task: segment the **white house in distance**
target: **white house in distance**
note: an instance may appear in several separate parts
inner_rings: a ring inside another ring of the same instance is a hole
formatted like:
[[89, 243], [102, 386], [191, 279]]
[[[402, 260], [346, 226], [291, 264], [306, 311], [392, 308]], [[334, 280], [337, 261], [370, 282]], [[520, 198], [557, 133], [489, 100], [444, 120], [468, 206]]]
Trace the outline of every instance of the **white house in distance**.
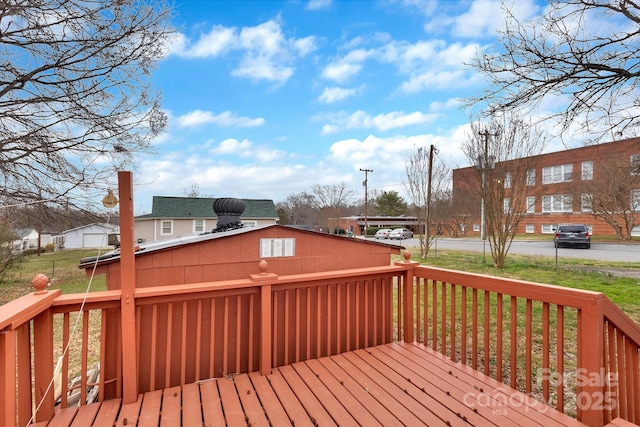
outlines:
[[[18, 253], [31, 249], [37, 249], [38, 245], [38, 230], [31, 228], [23, 228], [16, 230], [16, 238], [12, 244], [13, 252]], [[42, 233], [40, 240], [40, 246], [43, 247], [52, 242], [52, 237], [50, 233]]]
[[[210, 231], [216, 228], [218, 219], [217, 215], [213, 209], [213, 203], [220, 198], [176, 197], [154, 196], [152, 204], [152, 213], [134, 217], [134, 236], [138, 243], [160, 241]], [[245, 207], [240, 219], [244, 227], [250, 227], [272, 225], [277, 223], [278, 217], [274, 202], [266, 199], [241, 199]]]
[[94, 223], [63, 231], [60, 236], [55, 236], [54, 241], [57, 245], [62, 244], [65, 249], [105, 248], [109, 246], [108, 234], [119, 234], [119, 226], [106, 223], [99, 224]]

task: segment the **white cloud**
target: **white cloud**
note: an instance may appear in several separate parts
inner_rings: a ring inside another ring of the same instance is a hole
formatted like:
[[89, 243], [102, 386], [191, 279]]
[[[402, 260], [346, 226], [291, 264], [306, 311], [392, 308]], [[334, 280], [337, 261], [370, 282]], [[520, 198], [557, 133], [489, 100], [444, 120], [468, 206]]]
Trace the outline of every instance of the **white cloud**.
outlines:
[[266, 121], [262, 118], [252, 118], [235, 116], [232, 112], [227, 111], [217, 114], [207, 111], [195, 110], [176, 118], [177, 125], [181, 128], [199, 126], [205, 124], [214, 124], [221, 127], [253, 127], [262, 126]]
[[387, 131], [393, 129], [414, 125], [432, 123], [439, 116], [435, 114], [426, 114], [419, 112], [414, 112], [406, 114], [403, 112], [393, 112], [372, 116], [360, 110], [348, 115], [339, 114], [329, 118], [331, 123], [325, 124], [322, 128], [322, 134], [326, 135], [350, 129], [376, 129], [380, 131]]
[[364, 90], [364, 85], [359, 86], [361, 87], [355, 88], [326, 87], [323, 92], [318, 99], [320, 102], [329, 104], [341, 101], [350, 97], [356, 96]]
[[330, 8], [332, 4], [332, 0], [309, 0], [306, 7], [307, 10], [325, 10]]
[[353, 76], [359, 73], [362, 68], [363, 63], [376, 52], [363, 49], [356, 49], [351, 51], [341, 58], [326, 66], [322, 72], [322, 77], [341, 83], [346, 81]]
[[312, 36], [301, 38], [288, 38], [284, 35], [279, 19], [267, 21], [259, 25], [251, 27], [244, 27], [239, 30], [233, 27], [215, 26], [207, 33], [201, 34], [194, 43], [184, 35], [180, 33], [169, 47], [169, 53], [186, 58], [213, 58], [223, 56], [235, 51], [244, 53], [239, 62], [232, 72], [234, 76], [258, 80], [265, 80], [283, 83], [293, 75], [297, 59], [307, 56], [318, 48], [316, 38]]

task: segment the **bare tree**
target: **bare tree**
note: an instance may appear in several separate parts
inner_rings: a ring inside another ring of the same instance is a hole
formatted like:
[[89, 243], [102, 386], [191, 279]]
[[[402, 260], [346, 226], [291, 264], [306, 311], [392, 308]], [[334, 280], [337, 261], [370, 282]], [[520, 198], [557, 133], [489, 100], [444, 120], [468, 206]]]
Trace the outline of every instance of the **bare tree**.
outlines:
[[[301, 193], [289, 195], [286, 200], [277, 204], [278, 207], [286, 217], [286, 221], [287, 225], [304, 225], [315, 226], [318, 214], [315, 206], [316, 204], [314, 196], [305, 192], [301, 192]], [[282, 220], [280, 224], [284, 224]]]
[[150, 140], [166, 127], [166, 118], [160, 107], [160, 98], [149, 79], [154, 63], [166, 53], [167, 40], [174, 33], [169, 23], [171, 9], [164, 0], [152, 1], [121, 0], [117, 1], [48, 0], [0, 2], [0, 197], [24, 201], [56, 198], [68, 194], [74, 189], [105, 186], [116, 170], [133, 165], [137, 153], [149, 150]]
[[560, 107], [551, 117], [558, 118], [564, 132], [573, 124], [601, 138], [609, 131], [613, 137], [637, 134], [640, 122], [637, 108], [640, 103], [640, 94], [637, 90], [640, 76], [640, 42], [640, 4], [627, 0], [612, 1], [590, 0], [550, 0], [542, 16], [532, 20], [520, 22], [510, 10], [505, 8], [506, 21], [496, 53], [482, 52], [471, 65], [488, 79], [491, 85], [482, 95], [468, 100], [470, 105], [478, 103], [490, 103], [488, 114], [537, 106], [544, 101], [551, 101]]
[[517, 232], [518, 227], [527, 209], [527, 196], [533, 196], [527, 193], [527, 181], [528, 171], [534, 167], [531, 156], [541, 153], [545, 142], [542, 132], [538, 129], [531, 126], [515, 115], [506, 115], [499, 117], [494, 117], [489, 123], [471, 122], [471, 133], [462, 145], [462, 149], [469, 161], [477, 166], [473, 186], [480, 190], [484, 222], [481, 226], [488, 239], [494, 264], [498, 268], [503, 268], [511, 243]]
[[585, 212], [591, 212], [594, 218], [601, 219], [611, 226], [619, 239], [631, 239], [632, 230], [638, 223], [640, 219], [640, 192], [637, 188], [640, 181], [640, 171], [637, 164], [629, 162], [628, 158], [624, 160], [602, 153], [603, 158], [594, 165], [592, 179], [582, 179], [579, 184], [580, 192], [581, 210]]
[[337, 228], [338, 218], [344, 214], [355, 198], [355, 194], [353, 190], [348, 187], [345, 182], [332, 185], [321, 185], [317, 184], [312, 187], [312, 195], [314, 196], [315, 206], [318, 210], [321, 218], [326, 223], [328, 228]]
[[415, 151], [410, 157], [405, 166], [407, 181], [404, 185], [413, 204], [417, 221], [422, 230], [418, 230], [418, 238], [420, 245], [420, 255], [422, 259], [427, 258], [430, 246], [434, 237], [432, 220], [438, 217], [434, 212], [433, 200], [440, 197], [446, 190], [449, 174], [447, 167], [441, 162], [433, 162], [433, 155], [436, 147], [431, 146], [431, 150], [426, 147], [417, 147]]

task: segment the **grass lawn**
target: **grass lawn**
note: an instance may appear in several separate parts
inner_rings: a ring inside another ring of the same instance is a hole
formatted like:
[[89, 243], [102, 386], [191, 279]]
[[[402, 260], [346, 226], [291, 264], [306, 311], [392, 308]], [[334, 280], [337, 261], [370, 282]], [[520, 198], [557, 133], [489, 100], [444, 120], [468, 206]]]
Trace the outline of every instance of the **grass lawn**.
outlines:
[[[617, 276], [603, 269], [631, 269], [640, 270], [640, 264], [630, 263], [573, 259], [563, 258], [559, 268], [555, 268], [555, 258], [514, 255], [508, 255], [506, 268], [496, 269], [491, 263], [491, 255], [486, 256], [486, 263], [483, 262], [482, 253], [460, 251], [438, 250], [436, 258], [431, 250], [429, 256], [426, 260], [419, 259], [419, 249], [411, 247], [412, 260], [426, 265], [516, 279], [567, 287], [602, 292], [636, 322], [640, 324], [640, 280], [636, 278]], [[396, 260], [403, 260], [400, 256]]]
[[[0, 277], [0, 305], [24, 295], [32, 291], [31, 281], [36, 274], [42, 273], [48, 276], [50, 280], [49, 289], [61, 289], [64, 294], [85, 292], [88, 288], [90, 279], [85, 275], [85, 270], [77, 268], [81, 258], [98, 255], [98, 250], [66, 250], [64, 251], [25, 256], [15, 269], [4, 273]], [[106, 290], [106, 284], [105, 275], [95, 277], [91, 284], [90, 291]]]

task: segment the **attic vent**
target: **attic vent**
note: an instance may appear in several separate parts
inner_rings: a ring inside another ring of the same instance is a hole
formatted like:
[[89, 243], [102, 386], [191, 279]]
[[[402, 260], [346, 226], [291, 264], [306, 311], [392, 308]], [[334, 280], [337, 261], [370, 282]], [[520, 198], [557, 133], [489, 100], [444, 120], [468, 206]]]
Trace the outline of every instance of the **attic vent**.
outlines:
[[245, 209], [245, 205], [242, 200], [235, 198], [219, 198], [213, 201], [213, 209], [218, 218], [217, 223], [217, 227], [211, 232], [218, 232], [241, 228], [243, 227], [240, 217]]

